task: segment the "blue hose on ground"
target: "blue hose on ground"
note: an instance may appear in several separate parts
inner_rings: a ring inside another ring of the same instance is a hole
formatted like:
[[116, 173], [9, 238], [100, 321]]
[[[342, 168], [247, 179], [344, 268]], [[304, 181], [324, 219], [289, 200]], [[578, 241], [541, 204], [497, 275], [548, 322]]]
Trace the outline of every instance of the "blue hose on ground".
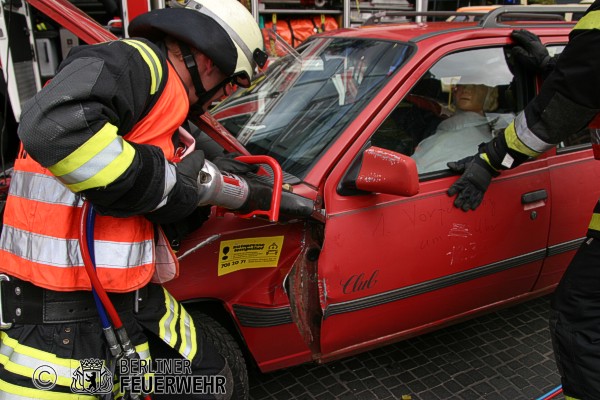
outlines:
[[549, 400], [556, 396], [557, 395], [562, 392], [562, 385], [560, 385], [558, 386], [542, 396], [535, 400]]

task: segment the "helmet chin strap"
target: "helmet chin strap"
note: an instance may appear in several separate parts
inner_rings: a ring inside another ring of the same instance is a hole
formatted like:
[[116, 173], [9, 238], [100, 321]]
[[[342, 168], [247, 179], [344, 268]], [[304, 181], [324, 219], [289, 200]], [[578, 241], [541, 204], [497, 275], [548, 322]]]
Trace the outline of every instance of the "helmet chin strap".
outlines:
[[204, 87], [199, 73], [197, 64], [193, 55], [188, 45], [182, 42], [179, 42], [179, 47], [183, 56], [183, 60], [190, 75], [191, 76], [195, 91], [198, 98], [197, 102], [190, 106], [190, 115], [194, 115], [196, 116], [204, 113], [203, 106], [206, 102], [211, 100], [215, 93], [223, 88], [224, 84], [229, 82], [229, 79], [227, 79], [213, 88], [207, 91]]

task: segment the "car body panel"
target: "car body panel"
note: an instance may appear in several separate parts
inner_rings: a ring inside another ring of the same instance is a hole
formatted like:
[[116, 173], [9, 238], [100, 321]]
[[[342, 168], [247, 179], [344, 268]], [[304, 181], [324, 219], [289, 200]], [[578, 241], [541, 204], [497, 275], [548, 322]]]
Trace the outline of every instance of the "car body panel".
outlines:
[[[561, 245], [580, 241], [585, 223], [583, 214], [572, 222], [573, 229], [551, 241], [551, 217], [556, 214], [552, 186], [567, 178], [553, 173], [552, 167], [560, 156], [553, 150], [513, 170], [507, 171], [493, 181], [480, 208], [475, 212], [465, 213], [453, 207], [451, 198], [444, 193], [457, 177], [450, 176], [420, 181], [420, 194], [409, 198], [382, 194], [343, 196], [337, 192], [340, 182], [373, 133], [401, 99], [405, 97], [420, 76], [445, 55], [459, 50], [510, 44], [509, 32], [501, 29], [484, 30], [468, 27], [435, 36], [433, 30], [424, 29], [416, 39], [412, 27], [384, 32], [379, 28], [343, 31], [340, 35], [384, 38], [410, 36], [418, 49], [399, 71], [345, 129], [304, 178], [304, 183], [316, 189], [323, 198], [325, 222], [324, 238], [318, 261], [317, 280], [309, 294], [296, 292], [290, 295], [301, 297], [321, 322], [312, 325], [319, 335], [309, 336], [300, 328], [316, 360], [327, 361], [426, 332], [498, 307], [551, 292], [573, 252], [559, 250], [545, 262], [549, 245]], [[540, 27], [537, 31], [546, 43], [564, 43], [567, 34], [557, 35], [555, 30]], [[549, 194], [543, 201], [523, 204], [522, 196], [544, 190]], [[592, 161], [585, 149], [587, 161], [581, 161], [581, 154], [571, 156], [574, 164]], [[573, 187], [571, 191], [582, 191], [580, 182]], [[547, 266], [555, 258], [556, 267]]]

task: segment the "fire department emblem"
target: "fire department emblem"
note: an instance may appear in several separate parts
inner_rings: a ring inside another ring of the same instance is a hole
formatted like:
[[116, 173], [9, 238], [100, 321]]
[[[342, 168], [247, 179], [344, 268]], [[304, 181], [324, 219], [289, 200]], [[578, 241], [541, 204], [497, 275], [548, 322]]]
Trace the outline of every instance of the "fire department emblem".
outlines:
[[80, 365], [75, 371], [72, 379], [71, 390], [73, 393], [88, 394], [107, 394], [112, 392], [113, 386], [113, 378], [110, 370], [106, 367], [101, 359], [90, 358], [86, 359], [80, 360]]

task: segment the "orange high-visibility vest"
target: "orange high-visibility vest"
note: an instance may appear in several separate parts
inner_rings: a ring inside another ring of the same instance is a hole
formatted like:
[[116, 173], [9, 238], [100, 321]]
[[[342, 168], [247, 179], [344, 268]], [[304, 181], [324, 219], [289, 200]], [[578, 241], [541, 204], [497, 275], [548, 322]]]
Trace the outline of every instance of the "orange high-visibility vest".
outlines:
[[[80, 229], [83, 200], [81, 195], [70, 191], [45, 168], [26, 155], [16, 160], [11, 181], [11, 185], [4, 215], [4, 225], [0, 242], [0, 271], [48, 289], [60, 291], [91, 290], [90, 280], [85, 269], [78, 241]], [[97, 215], [95, 222], [94, 236], [95, 242], [94, 249], [97, 274], [105, 290], [115, 292], [129, 292], [141, 287], [149, 282], [159, 264], [163, 264], [173, 272], [166, 275], [172, 278], [178, 274], [178, 263], [171, 249], [162, 237], [155, 243], [154, 225], [142, 216], [119, 218]], [[172, 161], [175, 154], [172, 138], [186, 118], [189, 107], [187, 92], [172, 66], [168, 64], [168, 77], [165, 87], [158, 100], [146, 117], [139, 121], [124, 139], [140, 144], [149, 144], [160, 147], [168, 160]], [[161, 273], [163, 281], [165, 273]]]

